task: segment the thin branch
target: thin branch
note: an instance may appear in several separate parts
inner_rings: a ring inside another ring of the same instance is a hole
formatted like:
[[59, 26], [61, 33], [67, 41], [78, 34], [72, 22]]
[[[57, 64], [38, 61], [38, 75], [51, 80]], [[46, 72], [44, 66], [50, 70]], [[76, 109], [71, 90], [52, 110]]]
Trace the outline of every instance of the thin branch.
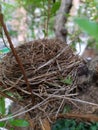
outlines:
[[50, 64], [51, 64], [51, 62], [55, 61], [58, 57], [64, 53], [69, 47], [70, 46], [66, 46], [61, 52], [54, 57], [52, 58], [54, 59], [51, 59], [44, 64], [40, 66], [37, 70], [37, 71]]
[[78, 113], [80, 114], [72, 113], [68, 113], [64, 114], [59, 114], [57, 118], [66, 118], [77, 119], [75, 118], [80, 119], [92, 122], [93, 121], [98, 122], [98, 116], [91, 114], [82, 114]]
[[30, 91], [32, 98], [32, 102], [34, 105], [34, 98], [32, 93], [32, 89], [30, 87], [29, 82], [26, 75], [25, 70], [19, 57], [17, 54], [12, 42], [8, 32], [5, 24], [4, 23], [3, 19], [3, 15], [1, 12], [0, 17], [0, 21], [5, 33], [7, 38], [10, 45], [10, 47], [15, 57], [15, 58], [19, 65], [22, 73], [24, 77], [24, 79], [27, 85], [29, 91]]

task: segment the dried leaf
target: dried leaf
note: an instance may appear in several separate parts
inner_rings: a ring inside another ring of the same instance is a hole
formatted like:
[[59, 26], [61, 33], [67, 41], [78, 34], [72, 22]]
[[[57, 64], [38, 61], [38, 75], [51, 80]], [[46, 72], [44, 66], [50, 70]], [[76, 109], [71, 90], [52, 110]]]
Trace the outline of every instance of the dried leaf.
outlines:
[[42, 130], [51, 130], [50, 124], [48, 120], [46, 119], [42, 119], [44, 120], [40, 120]]

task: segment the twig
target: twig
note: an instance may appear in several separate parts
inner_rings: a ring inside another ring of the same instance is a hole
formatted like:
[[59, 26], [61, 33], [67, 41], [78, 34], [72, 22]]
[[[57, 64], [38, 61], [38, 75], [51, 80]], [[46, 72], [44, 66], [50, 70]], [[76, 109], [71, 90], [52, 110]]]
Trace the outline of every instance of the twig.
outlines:
[[[92, 105], [98, 107], [98, 104], [86, 101], [78, 99], [77, 99], [66, 97], [63, 95], [64, 96], [54, 95], [51, 97], [58, 98], [63, 98], [61, 99], [65, 98], [66, 100], [70, 100], [82, 103]], [[72, 95], [73, 97], [73, 94]], [[76, 93], [76, 95], [77, 95], [77, 94]], [[67, 96], [68, 96], [68, 95], [67, 94]], [[71, 96], [71, 95], [70, 94], [70, 96]]]
[[62, 106], [64, 103], [65, 99], [64, 98], [61, 102], [61, 103], [56, 113], [56, 117], [57, 117], [59, 113], [61, 108], [62, 108]]
[[[12, 97], [8, 95], [3, 92], [0, 91], [0, 95], [2, 95], [2, 96], [7, 98], [15, 102], [19, 103], [19, 101]], [[19, 104], [24, 105], [22, 103]]]
[[47, 98], [41, 102], [36, 105], [35, 105], [29, 109], [27, 110], [25, 110], [21, 112], [11, 116], [12, 117], [7, 117], [0, 119], [0, 123], [1, 121], [5, 121], [16, 117], [26, 113], [37, 108], [42, 105], [45, 104], [50, 97]]
[[38, 67], [37, 71], [46, 66], [50, 64], [52, 63], [50, 62], [53, 62], [55, 60], [62, 54], [70, 47], [68, 46], [66, 46], [63, 50], [52, 59], [51, 59], [47, 62], [39, 67]]
[[80, 119], [92, 122], [93, 121], [98, 122], [98, 116], [96, 116], [92, 114], [83, 114], [79, 113], [77, 114], [71, 113], [68, 113], [64, 114], [59, 114], [57, 118], [66, 118], [77, 119], [75, 118]]
[[[48, 97], [41, 102], [35, 105], [27, 110], [25, 110], [21, 112], [11, 116], [12, 117], [7, 117], [0, 119], [0, 123], [1, 121], [5, 121], [16, 117], [26, 113], [39, 107], [45, 104], [51, 97], [50, 95], [49, 97]], [[58, 94], [58, 90], [56, 93], [55, 91], [52, 95], [56, 94], [57, 92]]]
[[3, 92], [6, 91], [10, 90], [16, 86], [22, 78], [24, 76], [20, 76], [22, 77], [18, 78], [14, 85], [13, 85], [10, 87], [3, 90]]
[[[18, 114], [18, 113], [23, 111], [27, 109], [28, 107], [32, 105], [31, 103], [29, 104], [25, 106], [24, 106], [18, 110], [14, 112], [13, 111], [13, 115]], [[21, 107], [21, 106], [20, 105], [20, 107]]]
[[29, 91], [30, 91], [32, 99], [32, 103], [34, 104], [34, 97], [32, 93], [32, 89], [30, 87], [29, 82], [26, 75], [25, 70], [19, 57], [16, 52], [16, 50], [15, 50], [10, 37], [5, 24], [4, 23], [3, 18], [3, 14], [0, 13], [0, 21], [5, 33], [7, 38], [10, 45], [10, 47], [15, 57], [15, 58], [19, 65], [22, 73], [24, 77], [24, 79], [27, 85]]
[[30, 78], [28, 79], [30, 83], [31, 82], [37, 79], [42, 78], [53, 75], [53, 74], [57, 74], [57, 72], [55, 71], [53, 71], [48, 73], [42, 74], [33, 78]]

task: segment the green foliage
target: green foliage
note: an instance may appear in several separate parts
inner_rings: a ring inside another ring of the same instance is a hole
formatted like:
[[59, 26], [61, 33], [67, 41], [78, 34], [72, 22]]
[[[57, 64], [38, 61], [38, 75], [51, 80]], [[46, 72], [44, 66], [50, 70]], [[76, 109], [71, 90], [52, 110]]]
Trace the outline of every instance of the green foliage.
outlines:
[[[95, 47], [96, 48], [98, 49], [98, 41], [97, 43], [98, 39], [98, 0], [86, 0], [84, 1], [84, 0], [79, 3], [79, 7], [77, 13], [77, 15], [75, 21], [76, 22], [77, 24], [74, 24], [73, 25], [71, 28], [69, 24], [69, 28], [68, 26], [69, 34], [70, 34], [69, 36], [68, 34], [69, 38], [75, 46], [76, 48], [76, 43], [80, 43], [80, 48], [82, 43], [84, 44], [84, 37], [87, 42], [88, 44], [88, 39], [90, 41], [92, 41], [92, 39], [96, 40], [95, 42], [91, 42], [93, 43], [88, 45], [92, 45], [88, 47], [91, 47], [91, 49], [93, 44], [93, 47], [95, 50], [96, 51]], [[77, 28], [77, 25], [78, 23], [79, 27], [81, 28]], [[77, 40], [81, 40], [80, 42]], [[71, 21], [72, 23], [74, 22], [72, 21]], [[89, 34], [88, 36], [86, 35]]]
[[62, 79], [61, 82], [68, 85], [72, 85], [73, 82], [70, 75], [65, 78], [67, 79]]
[[10, 30], [9, 32], [10, 36], [15, 37], [19, 36], [18, 35], [18, 32], [13, 30]]
[[6, 47], [2, 48], [4, 49], [0, 49], [0, 58], [1, 58], [6, 54], [11, 51], [10, 50], [10, 49]]
[[60, 119], [56, 121], [55, 124], [52, 125], [52, 130], [98, 130], [98, 123], [97, 122], [95, 123], [89, 123], [87, 124], [83, 122], [78, 122], [74, 120], [70, 119]]
[[10, 50], [10, 49], [6, 47], [0, 50], [0, 54], [5, 54], [9, 52]]
[[[80, 7], [78, 11], [78, 15], [81, 17], [82, 16], [86, 16], [88, 18], [96, 21], [98, 17], [98, 0], [85, 0], [84, 4], [83, 2], [81, 6], [80, 4]], [[82, 10], [85, 9], [84, 11]]]
[[91, 21], [85, 18], [76, 18], [75, 21], [80, 27], [90, 35], [96, 39], [97, 41], [98, 39], [98, 23]]
[[[13, 119], [10, 119], [6, 121], [1, 121], [0, 123], [0, 127], [8, 128], [7, 127], [11, 129], [9, 130], [13, 130], [13, 127], [28, 127], [29, 125], [28, 121], [27, 121], [24, 119], [17, 119], [11, 118]], [[2, 118], [6, 116], [9, 117], [11, 117], [11, 115], [6, 113], [5, 103], [5, 99], [6, 98], [2, 97], [0, 99], [0, 115]]]
[[0, 127], [5, 127], [5, 122], [0, 122]]
[[[30, 7], [30, 9], [36, 8], [37, 7], [38, 8], [43, 6], [43, 2], [46, 3], [48, 1], [46, 0], [16, 0], [16, 1], [19, 6], [23, 6], [24, 7], [29, 11], [31, 10], [28, 10], [28, 7]], [[35, 6], [35, 7], [34, 8], [34, 6]]]
[[14, 130], [14, 128], [10, 128], [10, 130]]
[[63, 113], [67, 113], [71, 111], [71, 107], [68, 105], [66, 105], [63, 110]]
[[12, 16], [13, 18], [12, 14], [15, 10], [17, 8], [17, 4], [13, 4], [5, 2], [2, 0], [0, 2], [0, 3], [2, 6], [2, 12], [4, 15], [5, 21], [9, 20], [7, 21], [12, 20]]
[[11, 127], [9, 128], [18, 127], [28, 127], [29, 125], [29, 123], [24, 119], [11, 119], [6, 122], [2, 121], [4, 122], [0, 122], [0, 127], [6, 127], [7, 129], [7, 125]]
[[26, 120], [22, 119], [11, 119], [13, 120], [9, 120], [10, 125], [20, 127], [25, 127], [29, 126], [29, 124]]
[[[52, 0], [26, 0], [22, 1], [20, 0], [16, 0], [16, 1], [18, 5], [23, 7], [27, 10], [27, 14], [30, 20], [29, 19], [29, 24], [28, 26], [30, 30], [32, 33], [31, 37], [35, 38], [38, 36], [34, 35], [34, 29], [37, 28], [41, 28], [43, 32], [45, 38], [45, 36], [49, 36], [47, 37], [51, 36], [50, 37], [54, 35], [54, 20], [56, 13], [60, 6], [61, 1], [60, 0], [56, 0], [56, 1], [54, 4]], [[37, 8], [38, 11], [39, 9], [39, 13], [35, 13]], [[36, 19], [41, 19], [37, 21], [36, 20]]]
[[60, 2], [56, 2], [52, 5], [51, 12], [51, 16], [54, 16], [59, 8], [60, 6]]
[[6, 112], [5, 105], [5, 98], [4, 97], [0, 97], [0, 113], [1, 115], [5, 115], [5, 110]]

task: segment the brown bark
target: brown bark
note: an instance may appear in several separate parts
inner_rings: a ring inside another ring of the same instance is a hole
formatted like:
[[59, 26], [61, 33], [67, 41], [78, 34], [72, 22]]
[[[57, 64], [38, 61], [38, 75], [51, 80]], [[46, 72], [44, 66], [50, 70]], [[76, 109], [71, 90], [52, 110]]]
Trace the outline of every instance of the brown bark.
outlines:
[[62, 40], [62, 41], [66, 41], [67, 31], [67, 29], [65, 27], [65, 23], [67, 22], [67, 18], [66, 14], [68, 14], [69, 13], [72, 6], [72, 0], [62, 0], [61, 3], [61, 5], [57, 13], [55, 20], [55, 25], [54, 30], [55, 28], [55, 33], [56, 37]]

